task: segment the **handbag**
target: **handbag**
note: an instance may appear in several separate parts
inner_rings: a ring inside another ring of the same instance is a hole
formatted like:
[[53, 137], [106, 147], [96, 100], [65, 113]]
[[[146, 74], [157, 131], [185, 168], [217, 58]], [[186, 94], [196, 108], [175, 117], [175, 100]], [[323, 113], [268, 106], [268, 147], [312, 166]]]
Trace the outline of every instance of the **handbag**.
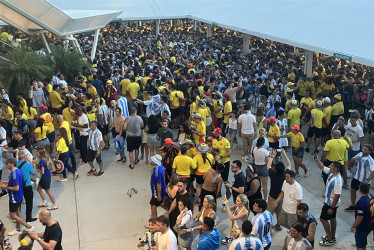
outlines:
[[166, 210], [169, 210], [171, 203], [168, 197], [169, 196], [165, 196], [163, 199], [162, 204], [160, 206]]
[[241, 234], [241, 229], [239, 228], [234, 224], [232, 228], [231, 229], [230, 235], [235, 239], [239, 238], [239, 237]]

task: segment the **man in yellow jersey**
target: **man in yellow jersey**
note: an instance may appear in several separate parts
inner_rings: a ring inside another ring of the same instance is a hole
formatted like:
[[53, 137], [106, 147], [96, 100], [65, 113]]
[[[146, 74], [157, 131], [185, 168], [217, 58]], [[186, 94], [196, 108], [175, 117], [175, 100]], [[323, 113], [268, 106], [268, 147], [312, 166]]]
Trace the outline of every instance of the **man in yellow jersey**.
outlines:
[[55, 139], [55, 131], [53, 123], [53, 118], [49, 112], [48, 114], [48, 107], [44, 105], [40, 107], [39, 106], [40, 113], [41, 113], [39, 118], [42, 118], [44, 121], [44, 125], [48, 127], [49, 134], [48, 132], [47, 137], [49, 139], [50, 143], [50, 147], [51, 151], [49, 152], [53, 152], [53, 147]]
[[344, 114], [344, 105], [342, 101], [342, 98], [340, 94], [335, 94], [333, 98], [331, 114], [331, 119], [330, 123], [333, 124], [335, 124], [340, 116]]
[[[69, 122], [65, 121], [62, 115], [57, 115], [56, 120], [59, 125], [60, 129], [62, 127], [66, 129], [69, 142], [69, 146], [68, 144], [70, 156], [71, 162], [73, 169], [76, 169], [77, 163], [76, 164], [76, 159], [74, 153], [72, 136], [70, 124]], [[75, 173], [77, 173], [75, 179], [78, 177], [78, 172]]]
[[59, 89], [59, 85], [53, 85], [53, 89], [49, 94], [49, 100], [51, 103], [51, 111], [52, 113], [56, 113], [61, 114], [61, 109], [64, 102], [61, 97], [58, 91]]
[[309, 116], [309, 111], [308, 113], [309, 106], [313, 101], [314, 100], [310, 97], [311, 91], [310, 89], [304, 91], [304, 96], [300, 101], [300, 106], [302, 118], [306, 123], [308, 122], [310, 117]]
[[272, 116], [267, 119], [267, 120], [270, 126], [269, 125], [268, 137], [269, 143], [269, 147], [273, 149], [278, 149], [279, 147], [280, 129], [276, 123], [276, 118], [273, 116]]
[[206, 131], [206, 127], [204, 122], [202, 120], [201, 114], [197, 113], [193, 115], [194, 122], [192, 123], [193, 127], [191, 127], [191, 132], [193, 135], [194, 141], [196, 145], [205, 142]]
[[302, 163], [304, 152], [304, 148], [305, 142], [303, 134], [300, 131], [300, 127], [297, 125], [295, 125], [291, 127], [291, 132], [290, 132], [285, 135], [281, 136], [281, 138], [290, 138], [292, 143], [292, 154], [295, 168], [296, 176], [300, 176], [299, 173], [299, 167], [303, 168], [306, 178], [308, 175], [309, 169]]
[[120, 84], [122, 92], [122, 95], [125, 96], [127, 91], [128, 86], [131, 82], [130, 77], [131, 79], [131, 74], [129, 74], [128, 73], [127, 78], [125, 78], [122, 80], [121, 80]]
[[215, 128], [213, 132], [214, 136], [214, 139], [212, 143], [212, 152], [215, 157], [216, 162], [218, 163], [222, 163], [226, 166], [225, 167], [221, 175], [224, 182], [227, 182], [230, 168], [230, 162], [231, 148], [230, 143], [227, 139], [222, 136], [222, 130], [219, 128]]
[[95, 99], [98, 93], [97, 94], [97, 90], [93, 85], [91, 81], [87, 81], [87, 93], [91, 94], [93, 98], [94, 99]]
[[214, 128], [219, 127], [220, 127], [223, 119], [223, 106], [222, 102], [218, 93], [212, 93], [213, 101], [212, 99], [213, 103], [214, 117], [213, 124]]
[[230, 116], [232, 112], [232, 104], [230, 100], [230, 95], [228, 93], [224, 93], [223, 95], [224, 103], [224, 108], [223, 114], [224, 116], [223, 121], [223, 125], [222, 129], [224, 138], [226, 135], [225, 130], [226, 132], [226, 128], [228, 125]]
[[314, 143], [315, 147], [314, 154], [316, 154], [319, 152], [318, 148], [320, 144], [321, 140], [322, 122], [324, 114], [322, 110], [323, 109], [323, 105], [322, 101], [318, 100], [316, 103], [316, 108], [312, 109], [311, 114], [310, 126], [307, 133], [308, 139], [307, 143], [307, 147], [304, 151], [309, 152], [309, 149], [311, 144], [313, 140], [313, 135], [314, 137]]
[[186, 154], [188, 149], [186, 146], [182, 146], [180, 149], [181, 154], [175, 157], [173, 162], [172, 169], [172, 174], [176, 173], [179, 177], [181, 179], [185, 179], [188, 184], [190, 181], [191, 169], [196, 169], [197, 165], [196, 164], [191, 157]]
[[290, 109], [287, 114], [288, 124], [290, 128], [295, 125], [301, 126], [300, 125], [300, 121], [301, 111], [299, 107], [298, 109], [298, 101], [296, 100], [293, 100], [289, 101], [289, 103]]

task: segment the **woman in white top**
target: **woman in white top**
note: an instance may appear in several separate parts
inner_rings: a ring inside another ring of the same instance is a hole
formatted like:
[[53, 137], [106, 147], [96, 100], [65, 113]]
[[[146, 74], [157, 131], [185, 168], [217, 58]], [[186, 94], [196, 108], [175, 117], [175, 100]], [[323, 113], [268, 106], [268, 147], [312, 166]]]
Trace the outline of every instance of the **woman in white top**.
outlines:
[[268, 171], [267, 167], [267, 163], [269, 159], [269, 151], [264, 148], [265, 140], [263, 137], [259, 137], [256, 142], [256, 146], [253, 150], [254, 162], [254, 168], [257, 175], [260, 176], [261, 182], [261, 184], [263, 188], [263, 196], [266, 201], [267, 198], [267, 194], [268, 196], [267, 189], [267, 182], [269, 174]]
[[[216, 205], [214, 199], [215, 198], [211, 195], [206, 195], [203, 200], [202, 208], [199, 213], [198, 215], [193, 214], [193, 218], [195, 221], [199, 221], [201, 224], [197, 226], [185, 230], [185, 231], [190, 232], [196, 230], [202, 229], [203, 227], [202, 225], [205, 217], [209, 217], [213, 219], [214, 221], [216, 218]], [[202, 233], [201, 230], [200, 233]]]
[[[286, 135], [288, 130], [288, 125], [287, 118], [285, 118], [285, 112], [282, 110], [280, 110], [277, 115], [278, 115], [278, 119], [276, 122], [276, 123], [278, 126], [279, 127], [281, 136], [284, 135]], [[288, 147], [288, 138], [280, 138], [279, 141], [279, 146], [280, 148], [284, 147]]]
[[231, 243], [234, 239], [240, 237], [242, 225], [244, 221], [248, 220], [249, 212], [249, 202], [247, 196], [244, 194], [239, 194], [236, 199], [235, 203], [233, 206], [229, 207], [229, 203], [226, 197], [223, 198], [222, 203], [223, 205], [221, 209], [222, 213], [227, 212], [229, 218], [232, 222], [232, 226], [231, 230], [230, 237], [226, 237], [222, 240], [221, 244], [227, 244]]
[[[185, 197], [182, 197], [178, 202], [178, 208], [180, 212], [180, 214], [177, 218], [176, 224], [174, 228], [176, 227], [179, 229], [187, 229], [192, 228], [193, 222], [194, 222], [192, 212], [188, 207], [190, 203], [189, 199]], [[182, 230], [178, 230], [178, 244], [179, 246], [187, 249], [187, 250], [191, 250], [191, 246], [193, 241], [193, 235], [192, 231]]]
[[236, 115], [234, 112], [230, 115], [228, 127], [226, 133], [228, 133], [230, 137], [230, 141], [231, 149], [233, 149], [234, 142], [236, 138], [237, 130], [237, 126], [238, 122], [237, 121]]

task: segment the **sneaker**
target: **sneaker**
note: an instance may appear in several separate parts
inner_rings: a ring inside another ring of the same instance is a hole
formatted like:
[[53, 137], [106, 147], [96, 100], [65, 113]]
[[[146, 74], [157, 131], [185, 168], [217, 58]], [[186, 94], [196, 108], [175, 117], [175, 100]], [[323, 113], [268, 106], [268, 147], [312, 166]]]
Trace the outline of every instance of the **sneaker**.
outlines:
[[351, 171], [347, 170], [347, 178], [352, 178], [353, 175], [352, 175]]
[[8, 232], [8, 236], [20, 235], [21, 233], [19, 230], [15, 229], [12, 231]]
[[330, 241], [326, 239], [327, 240], [323, 240], [319, 242], [320, 246], [330, 246], [334, 245], [334, 242], [332, 241]]
[[31, 223], [37, 220], [37, 218], [31, 218], [30, 220], [26, 220], [27, 223]]
[[95, 173], [96, 173], [96, 169], [89, 169], [91, 170], [87, 172], [87, 175], [91, 175]]
[[34, 226], [31, 226], [31, 227], [27, 229], [26, 227], [25, 231], [30, 232], [31, 232], [35, 229]]
[[0, 194], [0, 198], [3, 197], [9, 196], [8, 195], [8, 194], [7, 190], [3, 190]]
[[60, 177], [59, 182], [67, 182], [69, 180], [66, 178], [61, 178]]
[[77, 179], [79, 177], [79, 173], [76, 171], [74, 174], [74, 179]]
[[295, 173], [296, 177], [300, 177], [300, 175], [297, 171], [297, 173]]
[[305, 152], [308, 152], [309, 154], [310, 151], [308, 147], [307, 149], [306, 147]]
[[120, 162], [122, 161], [121, 155], [116, 155], [117, 156], [117, 160], [115, 161]]
[[[321, 236], [322, 241], [323, 240], [327, 240], [327, 236], [325, 235], [323, 236]], [[336, 238], [333, 238], [330, 242], [336, 243]]]
[[100, 176], [104, 174], [104, 172], [103, 171], [99, 171], [97, 175], [98, 176]]
[[304, 177], [307, 178], [309, 175], [309, 169], [308, 167], [305, 171]]
[[315, 155], [319, 153], [319, 150], [316, 149], [313, 154]]
[[233, 241], [233, 237], [229, 236], [231, 237], [225, 237], [225, 239], [221, 240], [221, 244], [226, 244], [224, 245], [229, 244]]
[[79, 165], [79, 167], [84, 167], [88, 165], [88, 163], [84, 162], [80, 162]]
[[47, 201], [41, 201], [38, 205], [38, 207], [47, 207], [49, 205]]
[[46, 209], [51, 210], [55, 210], [59, 208], [56, 202], [55, 204], [53, 204], [49, 207]]
[[350, 212], [354, 212], [355, 210], [355, 206], [351, 206], [353, 205], [350, 206], [343, 211]]

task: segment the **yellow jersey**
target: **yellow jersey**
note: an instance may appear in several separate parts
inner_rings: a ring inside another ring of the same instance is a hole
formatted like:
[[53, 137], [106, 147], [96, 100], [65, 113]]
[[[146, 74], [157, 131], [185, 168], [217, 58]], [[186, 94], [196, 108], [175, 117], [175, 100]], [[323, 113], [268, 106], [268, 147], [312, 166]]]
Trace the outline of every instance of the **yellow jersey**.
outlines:
[[37, 136], [37, 141], [43, 140], [43, 139], [47, 138], [48, 128], [47, 126], [43, 125], [44, 126], [35, 128], [34, 132]]
[[191, 157], [190, 157], [186, 155], [179, 155], [174, 158], [174, 159], [172, 168], [175, 169], [177, 174], [183, 176], [189, 176], [191, 173], [191, 169], [196, 169], [196, 164]]
[[203, 134], [205, 135], [203, 136], [201, 136], [194, 134], [193, 135], [194, 140], [196, 145], [201, 143], [205, 142], [206, 130], [206, 126], [204, 122], [202, 121], [198, 124], [194, 123], [196, 124], [195, 128], [196, 126], [196, 132]]
[[70, 123], [66, 122], [68, 121], [64, 121], [60, 124], [60, 128], [62, 127], [66, 129], [68, 137], [69, 142], [72, 143], [72, 137], [71, 132]]
[[298, 108], [294, 109], [291, 109], [289, 110], [287, 115], [287, 119], [290, 120], [289, 123], [289, 127], [291, 127], [295, 125], [296, 125], [300, 126], [300, 122], [301, 110]]
[[216, 118], [222, 118], [223, 116], [222, 108], [223, 106], [221, 100], [213, 100], [213, 106], [214, 114]]
[[332, 105], [332, 109], [331, 114], [334, 115], [340, 115], [344, 114], [344, 105], [342, 101], [340, 101]]
[[92, 86], [88, 88], [87, 91], [87, 92], [91, 94], [93, 98], [95, 98], [97, 94], [97, 91], [95, 87], [93, 86]]
[[57, 108], [55, 109], [61, 108], [64, 103], [64, 102], [61, 97], [59, 93], [53, 90], [49, 94], [49, 99], [51, 103], [52, 108]]
[[47, 126], [50, 133], [53, 132], [54, 132], [53, 117], [47, 112], [48, 113], [41, 114], [40, 117], [41, 118], [44, 120], [44, 125], [46, 125]]
[[332, 107], [330, 106], [327, 107], [323, 109], [325, 110], [323, 111], [324, 115], [324, 127], [328, 127], [329, 123], [330, 125], [332, 111]]
[[63, 116], [65, 121], [66, 121], [70, 124], [73, 120], [74, 122], [75, 116], [75, 112], [72, 108], [71, 111], [72, 112], [70, 112], [68, 107], [67, 106], [64, 110], [63, 108], [62, 115]]
[[[27, 108], [24, 113], [26, 116], [26, 120], [30, 120], [35, 119], [36, 115], [37, 117], [37, 112], [35, 108], [31, 107], [29, 108]], [[30, 108], [30, 113], [29, 111]]]
[[292, 133], [294, 132], [291, 132], [287, 133], [287, 135], [290, 139], [291, 137], [292, 145], [292, 146], [296, 148], [300, 146], [300, 143], [305, 141], [304, 138], [303, 134], [300, 132], [299, 132], [296, 134]]
[[61, 138], [57, 140], [56, 145], [56, 150], [62, 153], [64, 153], [68, 152], [69, 149], [68, 146], [65, 141], [64, 138]]
[[225, 104], [224, 107], [224, 113], [230, 113], [230, 114], [224, 115], [224, 123], [227, 124], [229, 120], [229, 118], [232, 111], [232, 105], [231, 101], [228, 100]]
[[193, 159], [197, 166], [197, 169], [195, 173], [197, 175], [202, 175], [208, 171], [214, 164], [214, 158], [212, 154], [208, 153], [206, 154], [206, 158], [205, 162], [204, 162], [202, 154], [199, 152], [198, 152]]
[[[278, 126], [279, 125], [274, 124], [274, 125], [269, 127], [268, 135], [273, 136], [277, 136], [279, 138], [280, 136], [280, 130]], [[270, 137], [268, 137], [269, 144], [270, 143], [276, 142], [280, 139]]]
[[[230, 149], [230, 143], [226, 138], [222, 137], [221, 140], [214, 139], [212, 143], [212, 147], [217, 153], [217, 154], [221, 156], [227, 153], [227, 149]], [[231, 159], [228, 157], [223, 157], [223, 158], [218, 160], [217, 162], [220, 163], [225, 163], [229, 161]]]
[[314, 113], [314, 117], [313, 126], [315, 126], [317, 128], [321, 129], [322, 127], [322, 122], [324, 115], [323, 111], [318, 109], [313, 109], [311, 112], [312, 116]]
[[325, 146], [324, 151], [328, 152], [326, 159], [330, 161], [338, 161], [344, 164], [345, 156], [346, 152], [348, 151], [349, 145], [347, 141], [343, 138], [338, 138], [340, 139], [332, 139], [327, 141]]
[[136, 82], [131, 82], [127, 87], [127, 91], [128, 91], [132, 99], [136, 99], [138, 97], [138, 93], [140, 89], [140, 87], [138, 83]]
[[129, 78], [128, 78], [121, 80], [120, 85], [122, 90], [122, 94], [125, 95], [127, 90], [128, 86], [131, 82]]

